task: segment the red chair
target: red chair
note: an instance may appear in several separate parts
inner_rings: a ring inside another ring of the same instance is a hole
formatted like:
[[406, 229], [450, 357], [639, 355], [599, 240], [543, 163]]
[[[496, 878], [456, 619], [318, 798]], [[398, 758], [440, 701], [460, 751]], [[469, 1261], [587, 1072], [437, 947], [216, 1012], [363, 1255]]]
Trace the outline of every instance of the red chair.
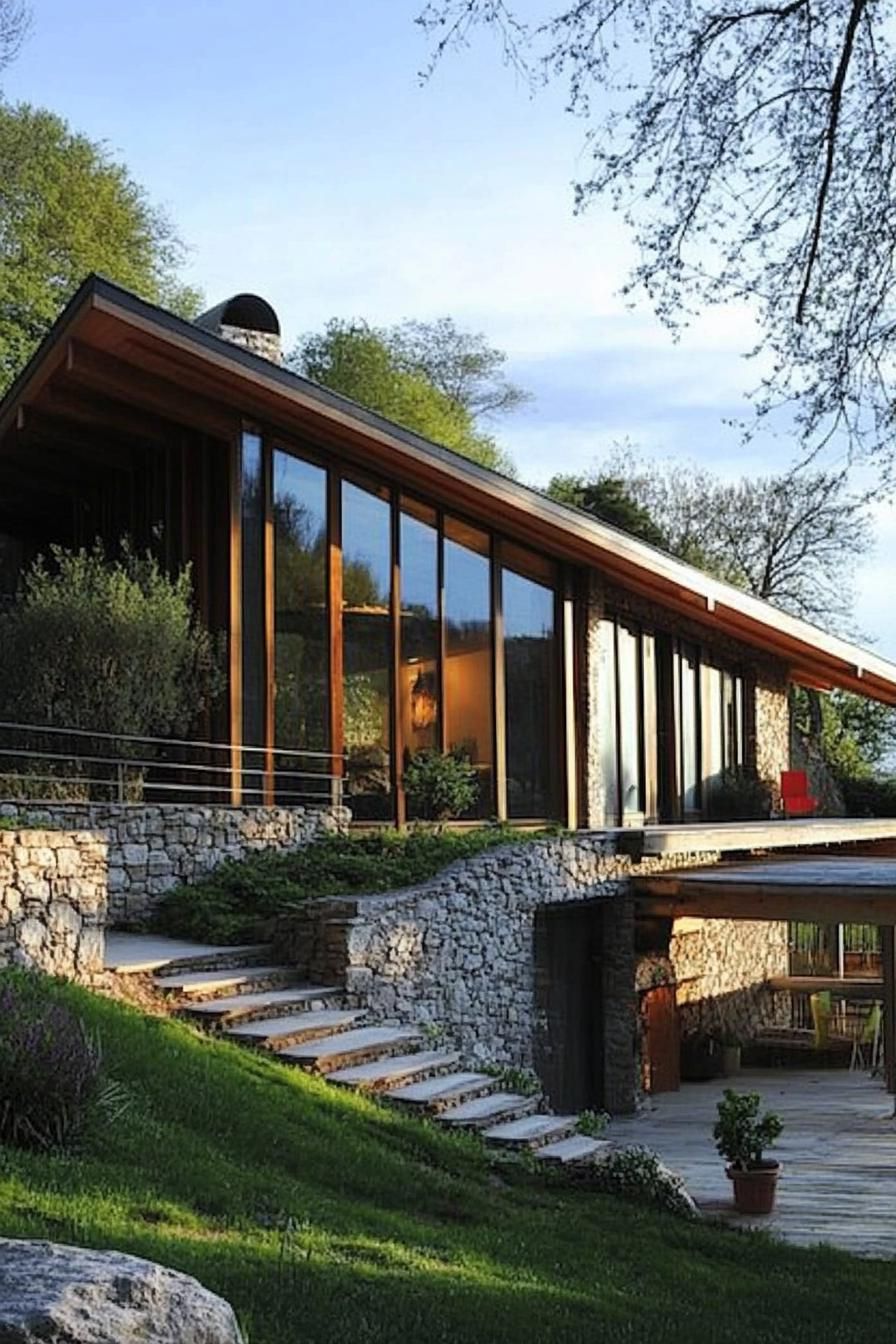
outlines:
[[806, 771], [796, 770], [781, 771], [780, 781], [782, 808], [785, 817], [811, 816], [815, 813], [820, 801], [810, 795]]

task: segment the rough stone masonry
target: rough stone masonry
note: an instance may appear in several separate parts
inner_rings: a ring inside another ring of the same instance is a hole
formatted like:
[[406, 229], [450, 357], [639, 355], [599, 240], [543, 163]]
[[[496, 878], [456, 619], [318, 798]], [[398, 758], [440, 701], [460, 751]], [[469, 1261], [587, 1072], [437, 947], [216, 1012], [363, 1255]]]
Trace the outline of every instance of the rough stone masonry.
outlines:
[[106, 882], [107, 878], [106, 843], [98, 834], [84, 831], [0, 830], [0, 966], [14, 964], [88, 982], [103, 969], [105, 927], [107, 912]]

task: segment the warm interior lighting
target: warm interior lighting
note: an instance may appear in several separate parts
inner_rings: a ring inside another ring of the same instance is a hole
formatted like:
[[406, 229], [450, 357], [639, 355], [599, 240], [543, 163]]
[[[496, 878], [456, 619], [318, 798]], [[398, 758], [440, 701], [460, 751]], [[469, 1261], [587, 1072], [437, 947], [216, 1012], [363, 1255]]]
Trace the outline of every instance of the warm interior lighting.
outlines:
[[437, 712], [436, 681], [434, 672], [425, 672], [421, 667], [411, 686], [411, 718], [412, 726], [415, 731], [422, 730], [430, 727], [436, 722]]

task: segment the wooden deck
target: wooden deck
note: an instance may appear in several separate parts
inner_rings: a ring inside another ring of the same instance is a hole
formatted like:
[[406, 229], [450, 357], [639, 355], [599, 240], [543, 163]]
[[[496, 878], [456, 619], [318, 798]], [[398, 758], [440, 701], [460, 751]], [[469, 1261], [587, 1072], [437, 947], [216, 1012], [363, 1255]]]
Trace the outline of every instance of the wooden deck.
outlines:
[[[764, 1228], [787, 1241], [802, 1245], [826, 1242], [860, 1256], [896, 1258], [896, 1121], [893, 1117], [893, 1102], [880, 1080], [847, 1070], [785, 1072], [744, 1070], [738, 1077], [683, 1085], [681, 1091], [653, 1097], [645, 1114], [612, 1120], [606, 1134], [611, 1140], [648, 1146], [682, 1177], [703, 1212], [738, 1226]], [[730, 1187], [711, 1135], [718, 1100], [727, 1085], [738, 1091], [760, 1091], [765, 1106], [781, 1115], [785, 1129], [773, 1152], [783, 1164], [775, 1212], [767, 1217], [751, 1219], [734, 1213]]]

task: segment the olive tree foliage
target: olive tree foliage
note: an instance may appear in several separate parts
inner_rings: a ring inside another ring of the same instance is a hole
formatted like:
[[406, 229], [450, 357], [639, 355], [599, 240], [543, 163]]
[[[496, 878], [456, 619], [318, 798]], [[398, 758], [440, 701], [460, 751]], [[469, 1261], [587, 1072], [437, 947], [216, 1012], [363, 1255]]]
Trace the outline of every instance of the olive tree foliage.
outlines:
[[189, 316], [199, 309], [199, 294], [179, 281], [178, 274], [185, 250], [168, 217], [154, 206], [124, 166], [112, 160], [104, 146], [72, 131], [65, 121], [50, 111], [23, 104], [14, 106], [0, 101], [0, 395], [20, 370], [79, 284], [91, 270], [100, 272], [142, 296]]
[[322, 331], [304, 335], [287, 359], [287, 364], [301, 374], [352, 399], [371, 410], [482, 465], [509, 475], [516, 475], [511, 457], [478, 421], [518, 407], [528, 396], [503, 376], [504, 354], [488, 346], [483, 336], [458, 329], [451, 318], [429, 323], [410, 321], [391, 328], [378, 328], [362, 320], [331, 319]]
[[754, 392], [760, 416], [789, 402], [806, 445], [816, 451], [836, 436], [855, 450], [873, 451], [892, 477], [896, 453], [896, 417], [893, 412], [896, 341], [896, 28], [896, 0], [565, 0], [521, 5], [508, 0], [429, 0], [418, 19], [434, 42], [434, 63], [450, 47], [467, 42], [478, 25], [498, 30], [506, 58], [536, 82], [562, 81], [568, 85], [568, 108], [587, 124], [586, 167], [574, 190], [578, 210], [601, 198], [623, 212], [640, 254], [627, 288], [645, 292], [660, 316], [674, 328], [706, 304], [744, 300], [757, 306], [767, 360]]

